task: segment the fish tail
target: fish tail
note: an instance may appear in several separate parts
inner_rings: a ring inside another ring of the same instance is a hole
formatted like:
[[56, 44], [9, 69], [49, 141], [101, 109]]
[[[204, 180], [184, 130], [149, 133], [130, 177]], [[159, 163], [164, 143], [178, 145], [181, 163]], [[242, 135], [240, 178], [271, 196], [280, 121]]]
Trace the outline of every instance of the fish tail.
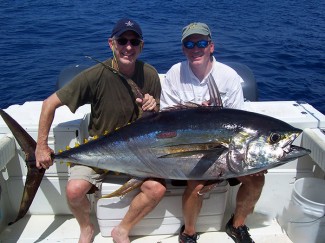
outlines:
[[35, 152], [36, 146], [36, 141], [9, 115], [4, 111], [0, 108], [0, 114], [3, 119], [13, 134], [15, 138], [25, 154], [25, 158], [27, 169], [27, 174], [26, 181], [22, 198], [18, 214], [15, 220], [8, 225], [10, 225], [16, 222], [25, 216], [34, 198], [39, 187], [45, 172], [45, 169], [38, 169], [36, 166]]

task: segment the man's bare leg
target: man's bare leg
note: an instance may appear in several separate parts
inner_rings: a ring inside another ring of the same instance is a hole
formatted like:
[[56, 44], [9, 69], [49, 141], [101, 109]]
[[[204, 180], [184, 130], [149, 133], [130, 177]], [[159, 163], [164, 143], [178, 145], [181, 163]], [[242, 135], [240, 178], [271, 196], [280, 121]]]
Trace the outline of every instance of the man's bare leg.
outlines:
[[88, 181], [82, 180], [70, 180], [67, 185], [66, 195], [69, 207], [73, 214], [77, 220], [80, 227], [80, 234], [79, 243], [89, 243], [93, 241], [94, 233], [94, 227], [90, 220], [90, 214], [91, 206], [86, 194], [92, 186]]
[[184, 192], [182, 200], [183, 217], [184, 219], [185, 228], [183, 232], [184, 233], [190, 236], [194, 235], [196, 232], [196, 222], [202, 207], [203, 200], [203, 196], [199, 194], [200, 190], [202, 189], [204, 185], [204, 181], [187, 181], [187, 186]]
[[236, 201], [236, 208], [233, 221], [233, 226], [236, 228], [245, 224], [245, 221], [248, 215], [253, 212], [255, 206], [257, 202], [260, 197], [264, 184], [265, 178], [264, 174], [256, 174], [258, 175], [240, 177], [238, 178], [242, 183], [238, 191]]
[[129, 237], [129, 233], [132, 228], [145, 216], [154, 209], [163, 197], [165, 193], [166, 189], [165, 184], [162, 180], [148, 180], [143, 183], [141, 187], [141, 191], [132, 201], [128, 211], [122, 220], [121, 223], [112, 230], [111, 235], [115, 243], [130, 243]]

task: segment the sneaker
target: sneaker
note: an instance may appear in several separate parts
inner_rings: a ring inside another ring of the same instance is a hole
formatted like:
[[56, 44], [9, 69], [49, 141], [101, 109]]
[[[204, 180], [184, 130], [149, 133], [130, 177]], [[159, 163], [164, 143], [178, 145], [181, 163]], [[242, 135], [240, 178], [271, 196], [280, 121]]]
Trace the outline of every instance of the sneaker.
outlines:
[[183, 232], [185, 228], [184, 224], [181, 228], [179, 235], [179, 243], [197, 243], [197, 239], [199, 238], [198, 234], [193, 234], [195, 235], [190, 236], [184, 233]]
[[250, 235], [248, 232], [249, 228], [245, 225], [241, 226], [237, 228], [233, 227], [233, 219], [234, 215], [232, 215], [232, 216], [226, 225], [226, 233], [237, 243], [254, 243], [254, 242], [250, 236]]

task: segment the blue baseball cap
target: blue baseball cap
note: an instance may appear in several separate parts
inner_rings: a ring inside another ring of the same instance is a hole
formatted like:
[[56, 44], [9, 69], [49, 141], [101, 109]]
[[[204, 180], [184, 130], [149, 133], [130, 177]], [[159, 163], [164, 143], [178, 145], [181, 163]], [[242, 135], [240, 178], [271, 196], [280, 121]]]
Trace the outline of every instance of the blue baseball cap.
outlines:
[[141, 39], [143, 39], [142, 32], [142, 31], [139, 25], [134, 21], [128, 18], [124, 18], [122, 19], [121, 19], [117, 22], [112, 31], [111, 38], [113, 37], [117, 37], [121, 36], [124, 32], [128, 31], [132, 31], [136, 33]]

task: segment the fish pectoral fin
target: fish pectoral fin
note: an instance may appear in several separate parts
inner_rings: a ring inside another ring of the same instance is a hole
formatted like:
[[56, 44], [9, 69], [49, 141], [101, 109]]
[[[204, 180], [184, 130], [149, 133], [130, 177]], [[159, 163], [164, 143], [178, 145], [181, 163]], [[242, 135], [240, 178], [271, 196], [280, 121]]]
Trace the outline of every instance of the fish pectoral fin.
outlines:
[[225, 148], [217, 148], [219, 149], [209, 150], [210, 151], [204, 150], [197, 150], [193, 151], [179, 152], [167, 154], [161, 156], [158, 158], [167, 158], [184, 157], [189, 157], [191, 156], [203, 154], [203, 155], [208, 154], [214, 154], [216, 157], [217, 159], [225, 150]]
[[178, 145], [168, 146], [163, 148], [162, 155], [158, 157], [161, 158], [167, 158], [184, 157], [188, 157], [201, 154], [205, 155], [210, 154], [208, 155], [212, 155], [216, 158], [218, 158], [224, 151], [228, 149], [223, 143], [201, 143], [199, 144], [194, 144]]
[[133, 178], [132, 178], [129, 180], [119, 188], [113, 192], [109, 194], [100, 197], [103, 198], [121, 197], [122, 197], [131, 191], [135, 189], [140, 187], [144, 181], [139, 179]]

